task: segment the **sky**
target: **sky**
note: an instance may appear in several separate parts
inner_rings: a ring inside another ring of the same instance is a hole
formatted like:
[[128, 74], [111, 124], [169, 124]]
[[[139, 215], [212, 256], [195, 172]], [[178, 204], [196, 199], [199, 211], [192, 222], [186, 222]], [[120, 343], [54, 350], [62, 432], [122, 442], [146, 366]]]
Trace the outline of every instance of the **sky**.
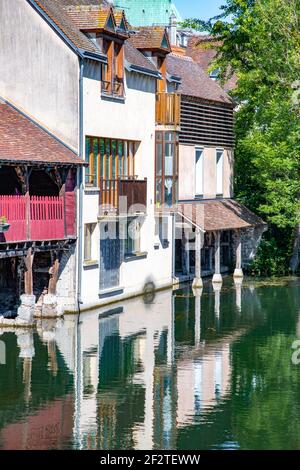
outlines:
[[220, 13], [219, 6], [226, 3], [225, 0], [173, 0], [183, 18], [195, 18], [208, 19]]

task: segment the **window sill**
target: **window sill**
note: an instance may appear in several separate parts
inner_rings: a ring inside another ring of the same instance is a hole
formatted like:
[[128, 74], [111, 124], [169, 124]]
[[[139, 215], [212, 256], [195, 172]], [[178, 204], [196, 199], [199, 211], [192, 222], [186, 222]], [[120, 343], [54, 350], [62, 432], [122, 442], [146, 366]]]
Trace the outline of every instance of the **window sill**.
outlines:
[[124, 103], [125, 101], [125, 96], [123, 95], [118, 95], [102, 92], [101, 93], [101, 98], [105, 99], [105, 100], [117, 102]]
[[87, 186], [87, 184], [84, 188], [85, 193], [98, 193], [100, 190], [100, 188], [96, 186]]
[[113, 297], [114, 296], [123, 294], [124, 290], [124, 288], [120, 286], [116, 286], [116, 287], [109, 288], [101, 290], [99, 290], [98, 294], [99, 298]]
[[143, 259], [147, 258], [148, 254], [148, 252], [139, 252], [135, 253], [125, 254], [124, 259], [125, 262], [141, 259]]
[[92, 268], [97, 267], [99, 266], [99, 262], [96, 260], [87, 260], [83, 262], [83, 267], [86, 268]]

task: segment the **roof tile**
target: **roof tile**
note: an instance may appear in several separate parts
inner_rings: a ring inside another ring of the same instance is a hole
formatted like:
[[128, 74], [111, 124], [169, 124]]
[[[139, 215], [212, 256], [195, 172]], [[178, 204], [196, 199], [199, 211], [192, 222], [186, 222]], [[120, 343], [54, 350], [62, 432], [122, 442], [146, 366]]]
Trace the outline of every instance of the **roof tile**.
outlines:
[[10, 161], [36, 163], [44, 163], [67, 164], [81, 165], [85, 163], [72, 151], [53, 136], [33, 122], [7, 103], [0, 100], [0, 161]]
[[243, 228], [248, 228], [262, 225], [266, 225], [263, 220], [243, 205], [232, 199], [225, 199], [223, 200], [218, 200], [200, 201], [189, 203], [182, 203], [178, 204], [178, 213], [183, 215], [195, 225], [205, 231], [226, 230], [231, 230]]
[[172, 53], [167, 56], [167, 72], [171, 75], [181, 77], [181, 84], [178, 89], [178, 92], [188, 96], [192, 96], [203, 99], [228, 104], [233, 104], [230, 98], [217, 83], [210, 78], [208, 76], [197, 63], [193, 61], [190, 57], [180, 56]]

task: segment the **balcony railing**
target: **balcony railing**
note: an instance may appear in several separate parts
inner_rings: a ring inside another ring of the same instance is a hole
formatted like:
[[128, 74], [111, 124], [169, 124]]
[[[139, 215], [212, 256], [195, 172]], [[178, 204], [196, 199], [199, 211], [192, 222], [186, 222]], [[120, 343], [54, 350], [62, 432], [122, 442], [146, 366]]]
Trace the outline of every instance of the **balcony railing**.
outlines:
[[160, 92], [156, 94], [156, 124], [161, 125], [180, 126], [180, 112], [181, 98], [180, 94], [176, 93], [164, 93]]
[[[0, 217], [4, 217], [9, 227], [8, 231], [0, 234], [0, 243], [35, 241], [60, 240], [75, 234], [68, 233], [68, 227], [73, 227], [69, 220], [66, 224], [65, 213], [65, 201], [63, 197], [40, 197], [18, 196], [0, 196]], [[72, 214], [72, 210], [68, 215]]]
[[[145, 212], [147, 204], [147, 180], [138, 180], [133, 177], [129, 177], [126, 179], [121, 179], [101, 180], [100, 189], [100, 198], [99, 202], [100, 206], [100, 215], [112, 213], [126, 212], [130, 214], [138, 211]], [[126, 200], [122, 199], [126, 196]], [[126, 205], [123, 203], [126, 202]], [[122, 207], [119, 205], [122, 204]]]

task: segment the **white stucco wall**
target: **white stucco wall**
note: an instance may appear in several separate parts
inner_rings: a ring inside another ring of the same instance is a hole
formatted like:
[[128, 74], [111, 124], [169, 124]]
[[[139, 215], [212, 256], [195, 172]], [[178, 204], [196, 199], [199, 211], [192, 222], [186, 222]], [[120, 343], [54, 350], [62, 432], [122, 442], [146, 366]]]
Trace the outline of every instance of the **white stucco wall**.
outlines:
[[[85, 69], [84, 88], [84, 135], [138, 141], [140, 142], [135, 158], [135, 172], [139, 179], [147, 178], [147, 214], [142, 224], [141, 231], [141, 251], [147, 253], [146, 257], [123, 262], [120, 269], [120, 285], [123, 289], [123, 295], [129, 295], [141, 292], [146, 282], [153, 282], [157, 288], [172, 284], [172, 219], [170, 215], [168, 226], [168, 238], [170, 242], [168, 248], [163, 248], [155, 228], [154, 205], [154, 176], [155, 154], [155, 80], [139, 74], [132, 74], [126, 73], [125, 102], [119, 102], [101, 98], [100, 89], [100, 69], [96, 64], [91, 64]], [[82, 274], [82, 298], [84, 306], [95, 305], [105, 302], [105, 298], [99, 298], [99, 266], [83, 267]], [[84, 197], [83, 223], [97, 223], [99, 191], [86, 189]], [[93, 241], [96, 245], [98, 252], [98, 262], [100, 258], [100, 232], [98, 227]], [[154, 247], [158, 243], [158, 250]]]
[[[184, 145], [180, 144], [179, 149], [179, 199], [186, 200], [195, 199], [195, 185], [196, 181], [195, 172], [195, 151], [196, 147], [203, 148], [203, 198], [206, 199], [216, 198], [216, 150], [222, 148], [218, 147], [205, 147], [190, 145]], [[224, 149], [223, 164], [223, 198], [233, 197], [233, 149]]]
[[74, 149], [78, 149], [78, 116], [79, 72], [78, 57], [62, 40], [58, 35], [34, 9], [24, 0], [0, 0], [0, 17], [1, 21], [0, 34], [0, 62], [1, 66], [0, 81], [0, 96], [10, 101], [17, 107], [33, 118]]

